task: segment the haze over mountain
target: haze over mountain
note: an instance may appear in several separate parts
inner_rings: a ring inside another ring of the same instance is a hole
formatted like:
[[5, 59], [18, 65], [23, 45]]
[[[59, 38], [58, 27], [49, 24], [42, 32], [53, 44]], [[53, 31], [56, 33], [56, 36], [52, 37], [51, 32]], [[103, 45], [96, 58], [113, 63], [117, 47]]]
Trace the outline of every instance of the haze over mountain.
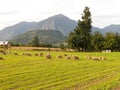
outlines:
[[[62, 34], [66, 36], [72, 31], [73, 31], [77, 24], [77, 21], [72, 20], [69, 18], [61, 14], [60, 14], [53, 16], [46, 19], [42, 21], [38, 22], [21, 22], [12, 26], [7, 27], [2, 30], [0, 30], [0, 40], [10, 40], [14, 38], [14, 37], [29, 31], [34, 30], [57, 30], [61, 32], [62, 32]], [[99, 31], [104, 34], [105, 33], [109, 31], [115, 32], [119, 32], [120, 34], [120, 25], [111, 25], [102, 29], [96, 27], [92, 27], [92, 31], [94, 32], [95, 31]]]

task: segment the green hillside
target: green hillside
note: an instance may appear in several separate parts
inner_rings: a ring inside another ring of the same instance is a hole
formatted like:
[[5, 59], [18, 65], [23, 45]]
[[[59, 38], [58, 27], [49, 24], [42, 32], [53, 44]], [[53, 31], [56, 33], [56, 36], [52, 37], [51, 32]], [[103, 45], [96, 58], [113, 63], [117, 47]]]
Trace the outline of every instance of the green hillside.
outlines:
[[14, 44], [19, 44], [26, 45], [32, 42], [32, 41], [36, 35], [38, 36], [39, 40], [40, 43], [51, 44], [59, 43], [65, 40], [65, 36], [59, 31], [55, 30], [32, 30], [34, 31], [30, 31], [15, 37], [16, 38], [14, 38], [10, 41]]

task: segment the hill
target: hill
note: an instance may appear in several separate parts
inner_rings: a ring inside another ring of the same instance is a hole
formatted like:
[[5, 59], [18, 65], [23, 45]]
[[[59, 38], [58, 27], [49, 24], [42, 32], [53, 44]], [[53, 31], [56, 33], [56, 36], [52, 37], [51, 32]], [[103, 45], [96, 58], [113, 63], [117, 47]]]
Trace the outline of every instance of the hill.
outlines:
[[65, 36], [69, 34], [69, 32], [71, 32], [75, 27], [77, 23], [76, 21], [72, 20], [69, 18], [61, 14], [60, 14], [53, 16], [46, 19], [42, 21], [38, 22], [21, 22], [12, 26], [7, 27], [4, 29], [0, 31], [0, 40], [10, 40], [16, 36], [24, 33], [28, 31], [35, 30], [58, 30], [62, 32]]
[[56, 15], [47, 19], [42, 21], [37, 24], [36, 28], [42, 30], [40, 29], [45, 30], [52, 30], [50, 29], [54, 30], [58, 30], [62, 32], [65, 36], [69, 34], [73, 29], [74, 31], [74, 29], [77, 24], [77, 22], [73, 20], [72, 20], [69, 18], [61, 14], [57, 14], [59, 15]]
[[7, 27], [0, 31], [0, 40], [9, 40], [15, 37], [16, 36], [28, 31], [34, 29], [36, 24], [36, 22], [21, 22], [12, 26]]
[[39, 39], [39, 42], [42, 43], [53, 44], [61, 42], [65, 40], [65, 36], [59, 31], [55, 30], [31, 30], [33, 31], [29, 31], [23, 34], [17, 36], [13, 39], [11, 41], [12, 43], [17, 44], [24, 44], [25, 45], [31, 43], [35, 36], [37, 35]]
[[116, 32], [120, 33], [120, 25], [117, 25], [114, 24], [107, 26], [104, 28], [102, 29], [106, 32], [110, 32], [108, 31], [112, 32]]
[[[64, 36], [66, 36], [72, 31], [73, 31], [77, 24], [77, 21], [75, 21], [62, 14], [58, 14], [58, 15], [53, 16], [39, 22], [21, 22], [12, 26], [7, 27], [2, 30], [0, 30], [0, 40], [10, 40], [14, 38], [14, 37], [24, 33], [28, 31], [35, 30], [56, 30], [61, 31]], [[119, 32], [120, 34], [120, 25], [112, 25], [108, 26], [102, 29], [98, 28], [93, 26], [92, 31], [92, 32], [97, 31], [99, 31], [104, 34], [107, 32]]]
[[104, 30], [97, 27], [92, 27], [92, 32], [98, 31], [103, 34], [106, 33]]

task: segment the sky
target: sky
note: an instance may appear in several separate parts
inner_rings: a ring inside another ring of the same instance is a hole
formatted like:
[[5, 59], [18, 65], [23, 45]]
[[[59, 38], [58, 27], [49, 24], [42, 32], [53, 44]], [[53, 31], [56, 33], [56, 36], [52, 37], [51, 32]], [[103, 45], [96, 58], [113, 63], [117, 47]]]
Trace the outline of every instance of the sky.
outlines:
[[97, 27], [102, 28], [111, 24], [120, 24], [120, 0], [0, 0], [0, 30], [8, 26], [10, 26], [23, 21], [34, 22], [38, 22], [47, 18], [51, 16], [53, 16], [59, 14], [63, 14], [71, 19], [76, 20], [81, 19], [81, 14], [82, 14], [85, 7], [86, 6], [88, 6], [90, 9], [92, 20], [92, 25]]

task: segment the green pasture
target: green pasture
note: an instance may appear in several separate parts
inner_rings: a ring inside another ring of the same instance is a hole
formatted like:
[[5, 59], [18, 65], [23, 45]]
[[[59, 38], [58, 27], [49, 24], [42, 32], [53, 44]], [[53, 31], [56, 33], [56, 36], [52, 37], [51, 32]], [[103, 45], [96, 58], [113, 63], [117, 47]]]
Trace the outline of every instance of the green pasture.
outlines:
[[[0, 60], [0, 90], [119, 90], [120, 88], [120, 53], [118, 52], [107, 53], [85, 52], [87, 53], [81, 52], [58, 52], [52, 51], [50, 52], [46, 51], [33, 51], [11, 50], [9, 54], [5, 55], [1, 54], [0, 52], [0, 57], [4, 57], [4, 60]], [[102, 56], [107, 58], [107, 60], [102, 60], [98, 61], [94, 60], [90, 60], [86, 59], [86, 55], [93, 56], [98, 56], [96, 57]], [[64, 54], [71, 55], [75, 55], [79, 57], [81, 59], [77, 60], [69, 60], [65, 59], [65, 58]], [[52, 59], [46, 59], [45, 55], [49, 52], [52, 57]], [[28, 52], [32, 54], [32, 56], [25, 56], [21, 54], [24, 52]], [[36, 53], [39, 53], [42, 52], [43, 56], [42, 57], [33, 55]], [[60, 55], [64, 56], [61, 60], [55, 56]], [[18, 53], [18, 55], [14, 55], [14, 53]]]

